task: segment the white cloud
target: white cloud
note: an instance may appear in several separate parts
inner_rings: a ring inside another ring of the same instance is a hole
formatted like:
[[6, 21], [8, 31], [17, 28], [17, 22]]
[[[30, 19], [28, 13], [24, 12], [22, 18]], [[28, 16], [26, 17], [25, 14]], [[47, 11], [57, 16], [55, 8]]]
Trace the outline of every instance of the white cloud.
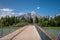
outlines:
[[38, 9], [40, 9], [39, 5], [37, 8]]
[[16, 13], [13, 13], [15, 12], [11, 13], [13, 15]]
[[8, 8], [2, 8], [4, 9], [0, 9], [0, 17], [3, 17], [1, 16], [5, 17], [6, 15], [11, 16], [13, 14], [14, 14], [12, 9]]
[[14, 11], [12, 9], [8, 8], [2, 8], [4, 9], [0, 9], [0, 11], [11, 11], [9, 12]]
[[56, 16], [60, 16], [60, 14], [56, 14]]
[[24, 12], [14, 12], [14, 10], [9, 8], [3, 8], [1, 9], [0, 10], [0, 18], [3, 16], [4, 17], [8, 15], [9, 16], [13, 16], [13, 15], [17, 16], [25, 14]]
[[21, 15], [26, 14], [24, 12], [20, 12], [19, 15]]

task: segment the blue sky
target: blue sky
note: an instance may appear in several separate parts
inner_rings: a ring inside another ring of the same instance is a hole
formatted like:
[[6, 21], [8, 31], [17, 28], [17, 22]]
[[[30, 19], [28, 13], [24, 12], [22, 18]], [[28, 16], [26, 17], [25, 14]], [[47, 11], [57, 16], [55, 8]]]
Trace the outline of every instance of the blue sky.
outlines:
[[[60, 0], [0, 0], [0, 16], [11, 15], [17, 15], [26, 13], [31, 12], [34, 10], [35, 12], [42, 16], [49, 16], [47, 15], [52, 16], [54, 16], [56, 14], [60, 14]], [[39, 9], [36, 8], [39, 7]]]

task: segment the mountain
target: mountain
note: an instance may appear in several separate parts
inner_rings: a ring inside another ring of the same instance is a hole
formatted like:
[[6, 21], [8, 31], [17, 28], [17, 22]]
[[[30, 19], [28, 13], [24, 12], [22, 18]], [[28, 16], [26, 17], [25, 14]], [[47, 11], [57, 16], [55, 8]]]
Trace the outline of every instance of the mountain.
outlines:
[[31, 17], [33, 18], [37, 17], [39, 19], [42, 17], [39, 15], [34, 11], [31, 12]]
[[36, 17], [39, 19], [42, 17], [39, 15], [34, 11], [30, 12], [32, 13], [27, 13], [20, 16], [20, 19], [25, 18], [26, 19], [33, 18], [34, 19]]

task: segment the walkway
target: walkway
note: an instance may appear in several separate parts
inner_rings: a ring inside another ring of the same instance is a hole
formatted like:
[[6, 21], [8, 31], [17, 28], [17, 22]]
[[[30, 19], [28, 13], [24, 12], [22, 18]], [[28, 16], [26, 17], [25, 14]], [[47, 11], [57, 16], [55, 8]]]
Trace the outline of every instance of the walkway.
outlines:
[[22, 28], [21, 28], [14, 32], [0, 39], [1, 40], [41, 40], [41, 38], [37, 30], [34, 25], [29, 25], [27, 26], [26, 26]]

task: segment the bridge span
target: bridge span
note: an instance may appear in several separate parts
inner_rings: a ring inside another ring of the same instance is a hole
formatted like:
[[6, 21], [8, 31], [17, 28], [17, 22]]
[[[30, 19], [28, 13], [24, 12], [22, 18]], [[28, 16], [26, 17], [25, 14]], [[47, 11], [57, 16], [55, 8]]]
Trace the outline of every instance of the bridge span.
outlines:
[[57, 39], [51, 36], [49, 35], [51, 34], [46, 33], [42, 28], [38, 27], [37, 27], [34, 25], [27, 25], [25, 26], [21, 28], [20, 28], [12, 33], [9, 34], [1, 38], [0, 39], [1, 40], [55, 40]]

